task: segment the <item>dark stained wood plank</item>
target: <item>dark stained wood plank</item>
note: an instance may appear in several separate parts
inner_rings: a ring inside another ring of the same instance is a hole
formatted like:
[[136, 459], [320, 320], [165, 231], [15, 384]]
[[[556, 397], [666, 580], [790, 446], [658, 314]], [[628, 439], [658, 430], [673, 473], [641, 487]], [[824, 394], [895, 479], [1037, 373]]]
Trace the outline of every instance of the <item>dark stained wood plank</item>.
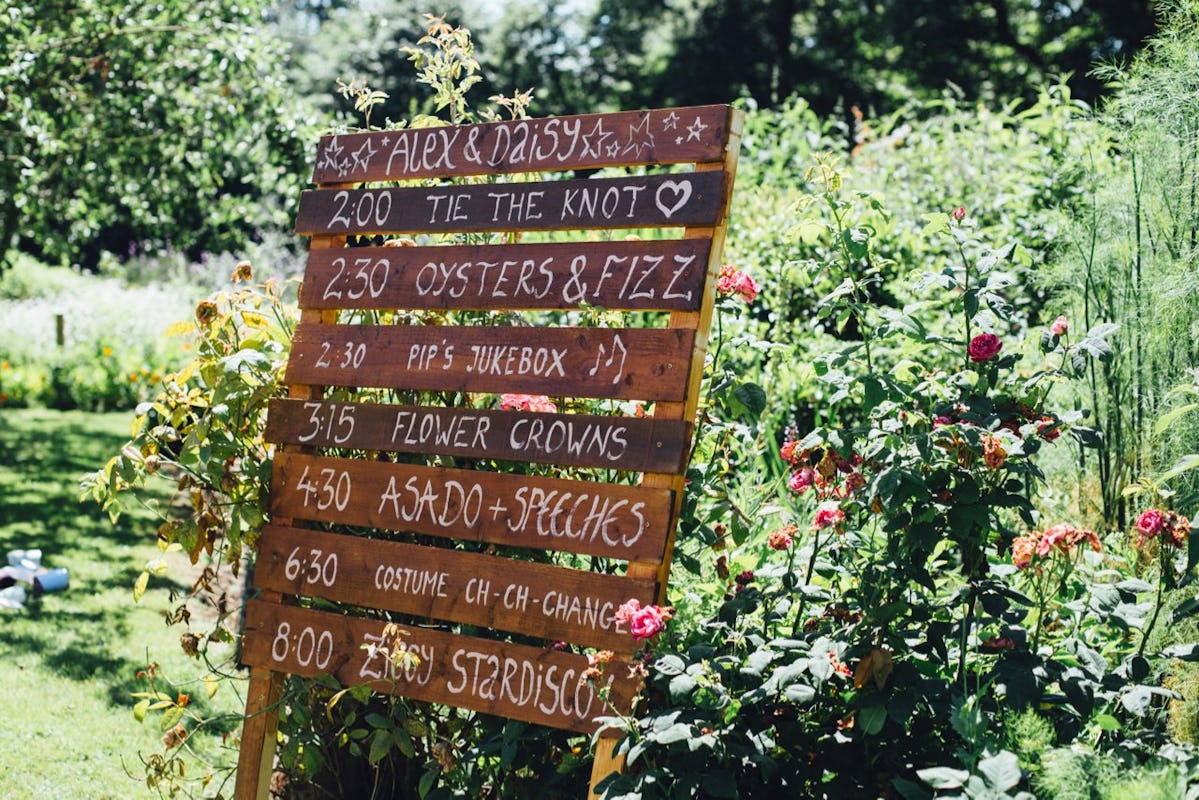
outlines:
[[723, 184], [719, 171], [631, 177], [427, 187], [311, 190], [302, 192], [295, 231], [304, 235], [510, 231], [702, 226], [713, 224], [722, 202]]
[[401, 405], [366, 404], [278, 399], [271, 401], [265, 437], [269, 442], [317, 447], [338, 447], [404, 453], [427, 453], [477, 459], [492, 459], [649, 472], [680, 472], [688, 440], [688, 425], [684, 421], [634, 417], [539, 413], [485, 409], [457, 409]]
[[280, 453], [274, 459], [270, 504], [272, 517], [337, 523], [544, 550], [553, 550], [629, 560], [661, 557], [673, 496], [670, 491], [605, 483]]
[[630, 632], [614, 620], [616, 610], [631, 597], [646, 605], [654, 602], [656, 587], [653, 580], [641, 580], [464, 551], [268, 525], [260, 538], [254, 576], [255, 586], [297, 596], [305, 596], [516, 633], [602, 649], [628, 651], [634, 644]]
[[681, 401], [687, 382], [695, 333], [694, 329], [580, 328], [333, 325], [299, 323], [295, 331], [285, 379], [288, 384], [389, 388], [414, 390], [544, 394], [556, 396]]
[[[596, 717], [612, 715], [612, 709], [602, 701], [600, 689], [583, 676], [589, 660], [583, 655], [464, 636], [404, 624], [389, 632], [384, 622], [252, 600], [246, 606], [243, 660], [250, 665], [307, 677], [331, 673], [343, 686], [370, 685], [375, 691], [453, 706], [583, 733], [592, 733], [599, 728]], [[609, 701], [619, 713], [627, 714], [641, 683], [627, 661], [609, 661], [600, 680], [609, 687]], [[401, 652], [399, 659], [389, 656], [390, 651]]]
[[314, 184], [396, 180], [534, 171], [555, 171], [604, 167], [721, 161], [727, 137], [729, 106], [715, 105], [507, 121], [453, 127], [449, 126], [326, 136], [318, 144], [313, 180]]
[[633, 241], [507, 245], [398, 247], [370, 247], [310, 251], [299, 301], [302, 308], [337, 309], [570, 309], [586, 305], [622, 310], [691, 310], [698, 309], [709, 256], [709, 240], [702, 239], [658, 241]]

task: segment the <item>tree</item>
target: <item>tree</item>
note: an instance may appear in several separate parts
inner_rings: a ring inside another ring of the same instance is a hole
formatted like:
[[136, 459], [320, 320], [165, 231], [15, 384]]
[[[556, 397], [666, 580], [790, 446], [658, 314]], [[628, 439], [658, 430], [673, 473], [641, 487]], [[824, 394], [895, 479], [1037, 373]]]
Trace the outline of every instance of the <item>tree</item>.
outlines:
[[135, 247], [164, 241], [193, 254], [235, 248], [261, 227], [285, 225], [300, 184], [312, 137], [282, 79], [281, 52], [261, 30], [263, 0], [162, 0], [118, 4], [109, 0], [1, 0], [0, 79], [0, 265], [9, 263], [14, 246], [51, 261], [92, 265], [104, 249], [125, 254]]
[[[950, 5], [936, 0], [638, 0], [596, 0], [587, 27], [569, 61], [555, 59], [553, 48], [540, 47], [543, 62], [582, 69], [580, 80], [585, 89], [562, 97], [552, 96], [553, 83], [544, 104], [553, 107], [571, 102], [572, 95], [590, 98], [591, 104], [628, 107], [725, 102], [747, 95], [762, 105], [774, 105], [798, 93], [823, 113], [852, 104], [887, 112], [911, 96], [934, 97], [953, 82], [968, 97], [1032, 97], [1038, 84], [1061, 73], [1070, 73], [1074, 96], [1093, 101], [1105, 87], [1088, 73], [1097, 61], [1130, 57], [1156, 29], [1152, 0], [1085, 0], [1081, 2], [1032, 4], [1015, 0], [964, 0]], [[550, 30], [552, 14], [542, 14], [542, 29]]]

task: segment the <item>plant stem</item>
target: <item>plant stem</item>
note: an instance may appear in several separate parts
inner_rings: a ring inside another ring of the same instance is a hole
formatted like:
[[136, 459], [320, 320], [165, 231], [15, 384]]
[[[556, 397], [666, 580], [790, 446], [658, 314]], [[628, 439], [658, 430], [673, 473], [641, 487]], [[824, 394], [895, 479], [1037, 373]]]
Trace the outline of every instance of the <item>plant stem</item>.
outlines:
[[[817, 529], [812, 547], [812, 552], [808, 562], [803, 583], [805, 588], [810, 585], [815, 563], [819, 550], [820, 543], [819, 540], [820, 533]], [[800, 601], [793, 625], [792, 630], [793, 636], [799, 633], [803, 620], [803, 616], [807, 602], [807, 593], [801, 594]]]
[[958, 673], [961, 679], [963, 696], [968, 692], [966, 669], [967, 642], [974, 618], [976, 598], [976, 587], [972, 580], [967, 596], [967, 607], [966, 614], [963, 620], [960, 641]]
[[1168, 566], [1166, 552], [1166, 548], [1161, 547], [1161, 566], [1162, 574], [1159, 574], [1157, 593], [1154, 605], [1154, 612], [1147, 626], [1145, 627], [1137, 655], [1143, 657], [1146, 646], [1150, 635], [1155, 626], [1162, 607], [1162, 598], [1164, 591], [1164, 571]]

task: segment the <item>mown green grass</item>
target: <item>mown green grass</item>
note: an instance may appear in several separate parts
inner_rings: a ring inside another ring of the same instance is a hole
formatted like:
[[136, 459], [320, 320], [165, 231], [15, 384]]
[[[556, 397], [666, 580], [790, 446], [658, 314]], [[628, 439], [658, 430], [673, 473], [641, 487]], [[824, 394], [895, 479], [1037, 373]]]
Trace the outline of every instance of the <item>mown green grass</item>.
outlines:
[[[99, 468], [126, 440], [130, 415], [23, 410], [0, 412], [0, 560], [12, 549], [41, 547], [44, 566], [70, 569], [69, 590], [30, 598], [24, 611], [0, 609], [0, 798], [121, 798], [158, 796], [146, 787], [142, 758], [164, 752], [157, 715], [138, 723], [133, 715], [131, 693], [147, 688], [135, 675], [150, 661], [161, 662], [161, 676], [192, 683], [168, 688], [171, 693], [186, 692], [201, 707], [210, 705], [201, 682], [205, 666], [183, 654], [179, 646], [180, 627], [165, 626], [162, 612], [171, 606], [168, 592], [179, 589], [187, 571], [184, 558], [166, 578], [156, 577], [140, 603], [133, 602], [132, 586], [148, 559], [161, 555], [154, 544], [157, 524], [147, 510], [124, 515], [115, 527], [95, 505], [77, 501], [79, 476]], [[225, 729], [193, 737], [190, 743], [215, 753]], [[226, 711], [238, 708], [239, 700], [231, 693], [218, 695], [211, 701]]]

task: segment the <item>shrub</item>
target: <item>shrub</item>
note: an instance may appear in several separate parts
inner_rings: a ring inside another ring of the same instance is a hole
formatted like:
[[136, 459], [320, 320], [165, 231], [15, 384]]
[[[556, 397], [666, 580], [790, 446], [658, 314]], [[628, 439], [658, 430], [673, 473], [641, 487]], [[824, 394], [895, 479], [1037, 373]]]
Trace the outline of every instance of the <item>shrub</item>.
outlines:
[[[1010, 323], [1015, 283], [1008, 269], [1023, 251], [1013, 243], [988, 248], [969, 213], [924, 214], [926, 235], [946, 240], [958, 260], [923, 278], [924, 293], [900, 312], [873, 302], [873, 288], [885, 272], [876, 230], [860, 223], [871, 214], [886, 215], [874, 196], [849, 191], [833, 164], [820, 160], [808, 178], [820, 191], [805, 200], [812, 242], [828, 255], [808, 267], [835, 288], [821, 300], [818, 315], [861, 334], [815, 357], [812, 368], [829, 394], [819, 423], [793, 432], [765, 464], [746, 459], [735, 467], [756, 490], [724, 491], [729, 450], [699, 450], [679, 550], [697, 555], [681, 562], [698, 574], [676, 579], [680, 626], [657, 647], [640, 716], [624, 721], [629, 771], [605, 783], [605, 798], [774, 796], [782, 789], [802, 796], [1029, 797], [1030, 774], [1055, 774], [1039, 757], [1048, 746], [1078, 745], [1132, 763], [1180, 762], [1176, 770], [1192, 771], [1187, 752], [1164, 745], [1162, 672], [1179, 650], [1146, 648], [1164, 602], [1194, 559], [1176, 548], [1162, 548], [1158, 585], [1127, 577], [1139, 557], [1119, 536], [1103, 537], [1068, 523], [1050, 524], [1036, 509], [1039, 452], [1069, 440], [1093, 441], [1079, 411], [1061, 411], [1048, 400], [1055, 386], [1085, 376], [1088, 361], [1111, 359], [1106, 326], [1078, 333], [1059, 320], [1028, 348]], [[710, 528], [731, 531], [735, 547], [700, 560], [694, 541]], [[708, 428], [708, 438], [739, 433], [741, 455], [772, 446], [751, 428]]]

